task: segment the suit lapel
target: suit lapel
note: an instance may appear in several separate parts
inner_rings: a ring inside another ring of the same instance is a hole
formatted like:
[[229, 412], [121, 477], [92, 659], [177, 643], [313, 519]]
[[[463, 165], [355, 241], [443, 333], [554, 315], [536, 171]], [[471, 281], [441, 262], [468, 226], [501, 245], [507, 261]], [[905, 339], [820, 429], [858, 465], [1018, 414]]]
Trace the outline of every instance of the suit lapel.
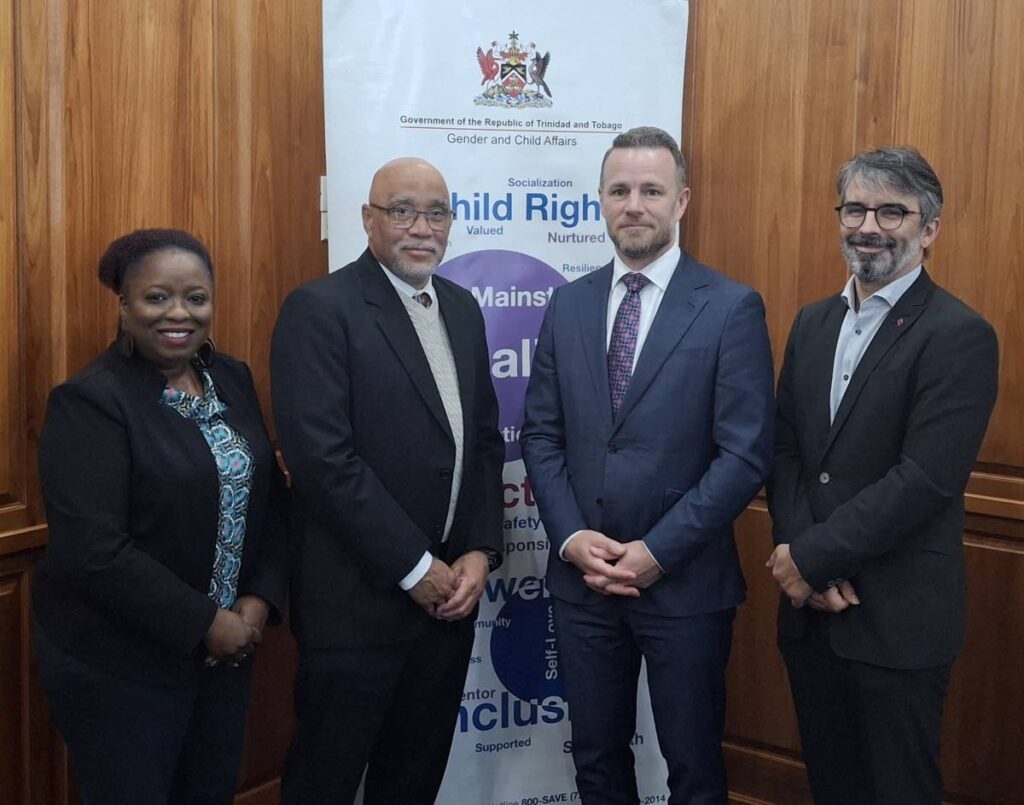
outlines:
[[578, 310], [580, 331], [587, 364], [591, 375], [594, 389], [594, 398], [604, 424], [611, 425], [612, 415], [607, 363], [607, 309], [614, 264], [610, 263], [599, 270], [587, 275]]
[[475, 365], [473, 359], [473, 345], [476, 340], [471, 318], [460, 314], [458, 301], [450, 286], [435, 276], [433, 284], [438, 300], [441, 318], [448, 335], [453, 354], [457, 375], [460, 399], [464, 423], [472, 422], [470, 413], [473, 408], [472, 392], [475, 387]]
[[[922, 270], [921, 276], [899, 299], [875, 335], [858, 365], [844, 395], [831, 426], [825, 446], [826, 452], [845, 422], [866, 382], [883, 356], [891, 349], [893, 345], [909, 331], [930, 299], [934, 286], [926, 272]], [[831, 388], [831, 376], [826, 387]]]
[[840, 295], [836, 295], [824, 313], [822, 322], [813, 324], [809, 329], [814, 339], [807, 344], [801, 343], [798, 348], [807, 350], [811, 356], [808, 364], [812, 369], [811, 381], [805, 389], [801, 389], [800, 393], [809, 397], [806, 408], [812, 418], [811, 431], [819, 446], [823, 446], [830, 430], [830, 400], [834, 360], [840, 331], [848, 308]]
[[359, 268], [367, 303], [378, 308], [377, 323], [425, 403], [446, 433], [451, 436], [450, 426], [430, 367], [410, 317], [396, 291], [371, 253], [366, 251], [360, 261]]
[[689, 330], [701, 310], [707, 303], [707, 280], [692, 270], [687, 270], [688, 257], [684, 252], [671, 278], [639, 356], [613, 430], [617, 430], [657, 375], [666, 360]]

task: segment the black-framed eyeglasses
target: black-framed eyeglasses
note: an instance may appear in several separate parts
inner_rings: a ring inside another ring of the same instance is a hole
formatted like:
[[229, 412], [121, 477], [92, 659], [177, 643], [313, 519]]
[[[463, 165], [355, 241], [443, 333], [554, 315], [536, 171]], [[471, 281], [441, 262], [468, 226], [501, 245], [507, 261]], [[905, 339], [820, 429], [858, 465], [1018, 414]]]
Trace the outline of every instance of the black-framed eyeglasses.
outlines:
[[921, 215], [919, 211], [910, 210], [898, 204], [886, 204], [875, 207], [870, 207], [856, 203], [847, 203], [833, 208], [838, 212], [840, 223], [846, 228], [859, 228], [864, 222], [867, 212], [873, 212], [878, 227], [883, 230], [894, 230], [900, 228], [906, 215]]
[[417, 209], [407, 205], [399, 205], [387, 207], [367, 202], [368, 206], [386, 213], [391, 224], [398, 228], [407, 229], [413, 226], [418, 216], [422, 215], [431, 229], [438, 231], [443, 231], [450, 227], [455, 215], [453, 211], [445, 208], [437, 207], [424, 210]]

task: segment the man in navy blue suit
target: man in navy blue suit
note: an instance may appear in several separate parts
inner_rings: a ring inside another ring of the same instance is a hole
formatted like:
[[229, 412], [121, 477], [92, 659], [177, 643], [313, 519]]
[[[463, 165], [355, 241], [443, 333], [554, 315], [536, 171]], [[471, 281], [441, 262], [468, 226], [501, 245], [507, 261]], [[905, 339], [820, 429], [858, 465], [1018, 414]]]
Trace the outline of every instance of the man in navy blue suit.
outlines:
[[547, 574], [570, 707], [577, 786], [585, 805], [639, 802], [630, 741], [635, 731], [637, 678], [645, 659], [659, 745], [669, 768], [670, 803], [726, 803], [727, 792], [721, 742], [724, 718], [725, 678], [735, 608], [746, 597], [731, 526], [762, 485], [768, 473], [772, 451], [773, 369], [761, 296], [694, 260], [677, 246], [677, 228], [689, 200], [684, 161], [674, 138], [658, 128], [642, 127], [618, 135], [603, 160], [599, 193], [615, 257], [607, 266], [554, 292], [540, 332], [527, 397], [522, 439], [525, 462], [551, 545]]

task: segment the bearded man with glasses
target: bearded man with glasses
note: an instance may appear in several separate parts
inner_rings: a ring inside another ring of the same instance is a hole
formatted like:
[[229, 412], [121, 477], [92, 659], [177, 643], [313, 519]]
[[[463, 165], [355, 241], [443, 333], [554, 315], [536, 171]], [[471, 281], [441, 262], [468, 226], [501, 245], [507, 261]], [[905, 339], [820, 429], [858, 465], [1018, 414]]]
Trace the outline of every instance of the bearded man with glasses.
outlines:
[[792, 325], [778, 386], [774, 475], [768, 489], [775, 548], [767, 563], [782, 590], [778, 620], [779, 641], [798, 715], [803, 753], [815, 802], [831, 805], [934, 805], [942, 800], [939, 747], [942, 713], [952, 664], [963, 643], [965, 596], [963, 545], [964, 494], [997, 394], [998, 348], [994, 329], [976, 312], [934, 283], [922, 264], [939, 232], [943, 195], [939, 179], [925, 159], [912, 148], [885, 148], [860, 154], [841, 168], [838, 176], [840, 248], [852, 273], [842, 293], [804, 307]]
[[351, 803], [364, 772], [366, 805], [433, 804], [446, 766], [474, 637], [475, 614], [487, 574], [501, 563], [502, 470], [505, 454], [481, 311], [471, 293], [433, 274], [445, 253], [452, 217], [448, 189], [439, 171], [424, 160], [405, 158], [386, 163], [375, 175], [361, 215], [369, 246], [353, 264], [299, 287], [285, 300], [275, 328], [271, 354], [272, 396], [279, 445], [293, 480], [296, 546], [290, 605], [291, 625], [300, 647], [296, 686], [297, 732], [282, 779], [282, 802], [293, 805]]

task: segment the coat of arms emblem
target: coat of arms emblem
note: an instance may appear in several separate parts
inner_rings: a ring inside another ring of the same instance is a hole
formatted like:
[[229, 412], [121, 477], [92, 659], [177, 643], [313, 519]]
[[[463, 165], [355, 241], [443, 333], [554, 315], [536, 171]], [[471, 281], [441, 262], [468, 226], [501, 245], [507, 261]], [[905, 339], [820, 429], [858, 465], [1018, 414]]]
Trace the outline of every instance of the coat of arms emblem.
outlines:
[[543, 108], [552, 106], [552, 93], [545, 79], [550, 60], [550, 51], [541, 54], [534, 43], [522, 46], [518, 32], [512, 31], [503, 47], [493, 40], [487, 52], [481, 47], [476, 48], [477, 60], [483, 76], [481, 83], [485, 90], [473, 100], [476, 105], [512, 108]]

